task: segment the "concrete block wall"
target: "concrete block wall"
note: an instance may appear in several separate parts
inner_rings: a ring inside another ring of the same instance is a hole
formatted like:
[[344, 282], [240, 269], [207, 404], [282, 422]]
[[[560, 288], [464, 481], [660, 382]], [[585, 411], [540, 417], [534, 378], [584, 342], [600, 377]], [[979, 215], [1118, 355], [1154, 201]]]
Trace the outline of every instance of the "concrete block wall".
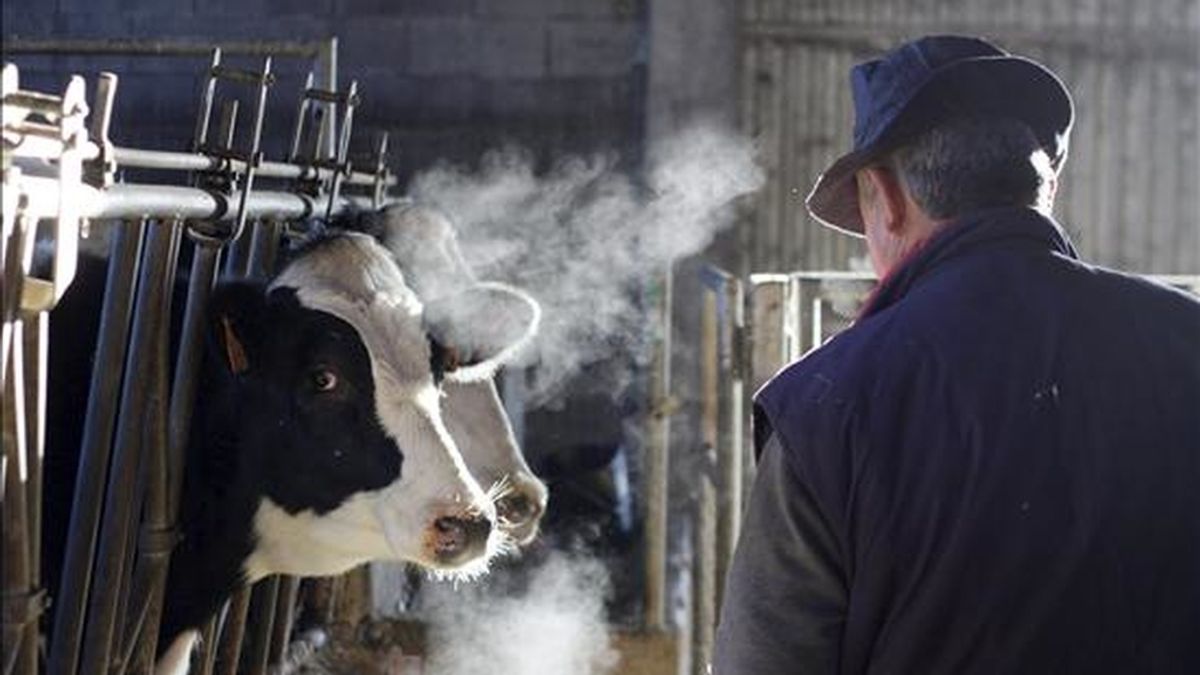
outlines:
[[[631, 158], [639, 157], [645, 108], [645, 0], [5, 0], [1, 32], [5, 38], [102, 38], [179, 39], [199, 41], [314, 40], [338, 36], [340, 83], [356, 78], [364, 97], [355, 122], [355, 153], [367, 152], [377, 130], [391, 132], [396, 167], [404, 176], [440, 160], [470, 164], [489, 148], [516, 142], [546, 160], [563, 153], [615, 150]], [[43, 89], [59, 89], [68, 74], [78, 72], [91, 78], [102, 69], [114, 70], [122, 77], [113, 132], [118, 143], [172, 149], [185, 148], [191, 136], [204, 58], [5, 56], [22, 67], [22, 80]], [[307, 63], [278, 58], [279, 83], [271, 90], [266, 132], [267, 154], [281, 157], [294, 123], [294, 108]], [[243, 59], [245, 67], [254, 67], [257, 60]]]

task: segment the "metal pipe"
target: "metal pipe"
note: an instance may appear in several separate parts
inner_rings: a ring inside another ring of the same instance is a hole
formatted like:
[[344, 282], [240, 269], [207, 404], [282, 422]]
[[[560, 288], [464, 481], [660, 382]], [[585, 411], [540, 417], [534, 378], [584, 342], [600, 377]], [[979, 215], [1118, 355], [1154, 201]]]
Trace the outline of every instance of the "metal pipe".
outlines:
[[3, 631], [4, 675], [36, 675], [36, 651], [30, 651], [25, 641], [26, 629], [31, 621], [36, 625], [36, 614], [34, 605], [28, 524], [26, 483], [28, 479], [25, 420], [24, 367], [22, 328], [21, 321], [15, 321], [10, 329], [10, 362], [3, 388], [3, 460], [4, 464], [3, 523], [4, 584]]
[[714, 606], [718, 611], [722, 604], [724, 583], [737, 541], [742, 510], [743, 466], [743, 368], [740, 345], [744, 327], [744, 301], [741, 283], [737, 278], [723, 274], [722, 283], [717, 291], [719, 324], [718, 341], [718, 383], [717, 396], [716, 479], [718, 495], [715, 568]]
[[50, 674], [75, 673], [78, 663], [85, 607], [91, 583], [92, 563], [100, 518], [104, 482], [107, 474], [118, 397], [125, 359], [131, 312], [134, 280], [138, 271], [145, 223], [139, 222], [118, 227], [112, 241], [99, 333], [87, 407], [62, 577], [50, 647]]
[[[331, 37], [321, 43], [317, 54], [318, 68], [318, 88], [330, 91], [337, 91], [338, 87], [337, 75], [338, 65], [338, 37]], [[335, 112], [333, 104], [325, 103], [322, 108], [321, 130], [317, 137], [322, 140], [314, 156], [317, 159], [332, 159], [336, 156], [335, 139]]]
[[245, 631], [246, 622], [251, 595], [251, 588], [245, 584], [232, 594], [229, 600], [225, 618], [220, 634], [216, 668], [217, 675], [235, 675], [238, 671], [240, 653]]
[[271, 640], [269, 663], [280, 665], [287, 651], [292, 627], [294, 622], [300, 582], [299, 578], [292, 576], [281, 576]]
[[[43, 463], [45, 446], [47, 385], [48, 369], [49, 311], [41, 311], [27, 317], [21, 322], [25, 339], [25, 356], [27, 363], [25, 374], [25, 427], [28, 479], [26, 484], [27, 496], [27, 530], [26, 537], [29, 548], [29, 590], [36, 595], [40, 592]], [[35, 619], [26, 626], [22, 648], [32, 669], [26, 672], [35, 672], [37, 659], [38, 623]]]
[[249, 259], [245, 272], [246, 278], [266, 280], [274, 269], [282, 225], [279, 221], [267, 220], [260, 220], [255, 222], [254, 226], [251, 231]]
[[[236, 172], [244, 171], [245, 163], [240, 160], [219, 158], [193, 153], [116, 147], [112, 153], [118, 167], [188, 171], [217, 171], [227, 167]], [[337, 172], [328, 168], [319, 168], [291, 162], [262, 161], [256, 170], [257, 177], [290, 180], [327, 180]], [[375, 173], [353, 172], [341, 179], [344, 185], [363, 186], [373, 186], [377, 179]], [[388, 188], [397, 185], [397, 178], [390, 176], [383, 181]]]
[[[217, 628], [219, 621], [217, 616], [212, 616], [204, 625], [201, 631], [200, 644], [200, 654], [199, 675], [212, 675], [215, 667], [217, 648], [216, 640], [218, 633]], [[228, 602], [224, 607], [228, 608]]]
[[265, 675], [271, 652], [272, 640], [280, 585], [278, 576], [272, 576], [255, 584], [253, 588], [249, 624], [252, 628], [249, 644], [247, 672], [250, 675]]
[[135, 486], [138, 480], [139, 459], [143, 451], [143, 413], [152, 400], [145, 383], [152, 380], [160, 341], [167, 338], [170, 324], [169, 308], [180, 227], [159, 225], [150, 229], [138, 286], [128, 361], [120, 404], [120, 416], [103, 516], [102, 533], [95, 572], [96, 582], [88, 607], [88, 619], [81, 672], [99, 674], [107, 672], [113, 649], [113, 637], [119, 621], [118, 602], [126, 587], [126, 545], [131, 527], [137, 517]]
[[657, 325], [659, 333], [651, 375], [650, 390], [652, 408], [647, 424], [643, 476], [643, 493], [645, 502], [644, 553], [644, 625], [649, 630], [664, 630], [666, 623], [666, 590], [669, 442], [669, 399], [671, 388], [671, 330], [673, 274], [671, 264], [667, 263], [657, 299], [659, 318]]
[[206, 142], [211, 119], [212, 102], [214, 97], [216, 81], [211, 72], [220, 65], [222, 52], [221, 47], [211, 49], [210, 67], [206, 74], [201, 99], [194, 135], [192, 150], [195, 151], [204, 146]]
[[168, 458], [170, 522], [177, 523], [179, 502], [181, 498], [186, 457], [198, 378], [206, 336], [207, 305], [213, 289], [220, 251], [219, 246], [211, 245], [207, 239], [199, 239], [194, 247], [178, 353], [176, 358], [175, 377], [171, 391], [168, 430]]
[[[138, 540], [136, 568], [144, 591], [143, 605], [134, 609], [145, 619], [138, 622], [139, 628], [130, 639], [135, 670], [147, 671], [152, 667], [157, 644], [170, 556], [176, 540], [174, 525], [174, 506], [171, 502], [172, 490], [171, 480], [172, 450], [169, 437], [169, 399], [168, 390], [170, 340], [168, 323], [157, 342], [149, 385], [151, 392], [148, 408], [146, 438], [151, 444], [142, 451], [146, 486], [142, 528]], [[164, 284], [163, 311], [169, 322], [174, 276], [172, 272], [158, 283]], [[177, 222], [171, 225], [177, 254], [183, 223]]]
[[714, 459], [711, 446], [703, 449], [705, 469], [699, 474], [694, 514], [692, 614], [691, 647], [692, 653], [691, 662], [694, 675], [705, 675], [708, 671], [707, 666], [711, 661], [717, 613], [716, 596], [718, 581], [716, 574], [717, 522], [717, 498], [711, 475], [712, 464]]

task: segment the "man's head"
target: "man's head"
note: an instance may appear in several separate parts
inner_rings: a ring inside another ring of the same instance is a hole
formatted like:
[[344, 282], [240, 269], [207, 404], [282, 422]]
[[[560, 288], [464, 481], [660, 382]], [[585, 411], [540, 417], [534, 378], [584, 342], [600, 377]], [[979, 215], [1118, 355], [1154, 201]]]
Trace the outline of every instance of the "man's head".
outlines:
[[903, 142], [854, 174], [858, 208], [873, 266], [878, 275], [885, 276], [897, 263], [932, 234], [943, 223], [980, 210], [1009, 206], [1029, 206], [1048, 213], [1052, 207], [1057, 178], [1050, 159], [1027, 124], [1009, 116], [965, 115], [947, 119]]
[[1065, 86], [1051, 71], [1031, 60], [1010, 54], [980, 39], [957, 36], [932, 36], [907, 43], [874, 60], [856, 66], [850, 73], [856, 112], [853, 150], [837, 160], [817, 181], [806, 203], [811, 214], [825, 225], [866, 239], [878, 272], [886, 274], [902, 256], [925, 239], [941, 223], [982, 208], [1022, 204], [1048, 208], [1053, 195], [1055, 179], [1064, 162], [1074, 107]]

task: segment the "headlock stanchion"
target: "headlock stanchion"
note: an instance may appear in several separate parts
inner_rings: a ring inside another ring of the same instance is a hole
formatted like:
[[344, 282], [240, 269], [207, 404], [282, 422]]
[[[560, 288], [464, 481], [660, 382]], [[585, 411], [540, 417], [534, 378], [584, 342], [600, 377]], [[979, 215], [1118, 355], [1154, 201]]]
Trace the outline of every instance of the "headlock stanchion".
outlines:
[[[205, 73], [192, 147], [186, 153], [116, 147], [108, 138], [118, 78], [106, 72], [98, 78], [89, 134], [83, 79], [73, 77], [61, 97], [20, 90], [16, 66], [5, 66], [3, 76], [3, 228], [0, 253], [3, 276], [3, 342], [0, 359], [4, 420], [0, 485], [3, 508], [3, 675], [102, 673], [148, 672], [153, 668], [171, 553], [175, 545], [186, 452], [204, 344], [206, 310], [223, 258], [226, 275], [264, 279], [273, 272], [281, 239], [297, 234], [297, 224], [347, 208], [382, 208], [396, 180], [386, 168], [387, 135], [379, 140], [372, 172], [354, 172], [349, 160], [353, 114], [360, 97], [356, 82], [337, 92], [328, 76], [304, 86], [291, 154], [285, 162], [267, 162], [260, 150], [268, 90], [275, 80], [268, 57], [256, 71], [232, 68], [216, 49]], [[59, 586], [40, 656], [37, 629], [47, 598], [40, 586], [41, 464], [45, 419], [50, 313], [75, 276], [81, 229], [86, 235], [88, 220], [106, 221], [109, 239], [107, 271]], [[273, 577], [236, 593], [224, 611], [206, 626], [194, 669], [204, 673], [265, 672], [286, 655], [300, 586], [296, 578]], [[191, 248], [185, 307], [174, 353], [171, 347], [172, 299], [181, 247]], [[248, 133], [237, 134], [237, 103], [218, 103], [219, 83], [254, 87]], [[119, 183], [122, 167], [183, 172], [177, 184]], [[283, 181], [286, 187], [255, 191], [256, 176]], [[307, 137], [305, 119], [311, 106], [324, 114]], [[47, 273], [46, 279], [33, 275], [35, 244]], [[358, 186], [362, 195], [342, 195], [343, 186]]]
[[[3, 454], [0, 460], [0, 499], [3, 503], [3, 674], [31, 675], [38, 671], [38, 622], [47, 602], [40, 578], [42, 463], [44, 445], [49, 314], [73, 279], [76, 271], [80, 222], [73, 191], [80, 187], [83, 155], [88, 147], [83, 80], [72, 77], [61, 97], [20, 90], [17, 68], [5, 65], [0, 81], [2, 108], [3, 231], [0, 235], [0, 262], [4, 285], [2, 302], [3, 338], [0, 350], [0, 388], [3, 392]], [[33, 270], [34, 248], [38, 241], [38, 225], [43, 218], [53, 220], [46, 246], [51, 257], [49, 279], [36, 276]], [[37, 176], [25, 174], [31, 168]]]

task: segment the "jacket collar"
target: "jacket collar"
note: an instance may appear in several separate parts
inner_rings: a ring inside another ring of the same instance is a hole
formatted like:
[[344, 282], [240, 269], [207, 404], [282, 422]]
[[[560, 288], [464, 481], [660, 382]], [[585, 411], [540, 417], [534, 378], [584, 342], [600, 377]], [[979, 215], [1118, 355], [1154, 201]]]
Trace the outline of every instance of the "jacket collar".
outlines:
[[880, 282], [863, 308], [860, 318], [866, 318], [898, 302], [921, 280], [943, 262], [978, 246], [1004, 241], [1023, 240], [1030, 245], [1039, 246], [1073, 259], [1078, 259], [1078, 255], [1071, 241], [1058, 223], [1038, 210], [1028, 207], [1004, 207], [977, 212], [949, 223], [914, 251]]

